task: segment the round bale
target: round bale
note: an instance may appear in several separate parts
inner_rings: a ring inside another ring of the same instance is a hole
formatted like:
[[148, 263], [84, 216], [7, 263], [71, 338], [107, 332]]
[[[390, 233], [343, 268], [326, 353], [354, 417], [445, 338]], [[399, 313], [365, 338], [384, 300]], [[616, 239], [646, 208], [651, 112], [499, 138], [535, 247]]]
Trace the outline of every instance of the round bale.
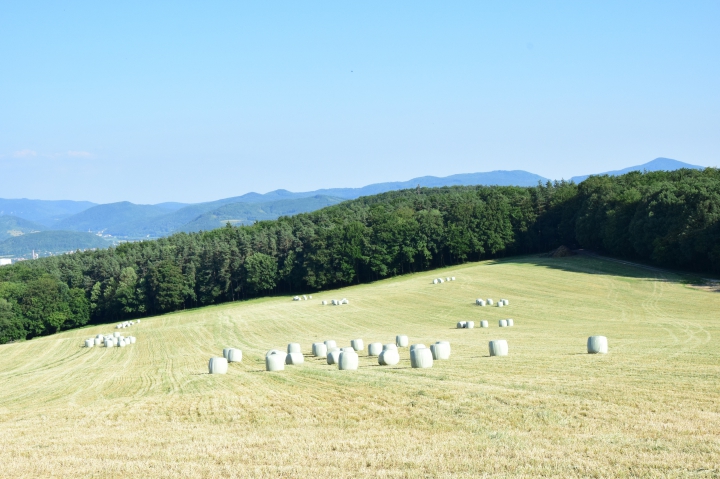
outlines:
[[358, 354], [353, 350], [349, 351], [342, 351], [339, 357], [338, 364], [339, 370], [357, 370], [359, 361]]
[[451, 280], [454, 281], [457, 279], [455, 277], [451, 277]]
[[475, 325], [474, 321], [467, 321], [466, 324], [466, 328], [471, 329], [473, 329]]
[[433, 282], [433, 284], [438, 284], [438, 280], [436, 279], [434, 279]]
[[423, 349], [427, 347], [425, 345], [421, 343], [418, 343], [416, 344], [411, 345], [410, 350], [411, 352], [417, 349]]
[[136, 337], [132, 336], [129, 339], [131, 344], [135, 344], [136, 342]]
[[456, 326], [457, 329], [461, 329], [466, 328], [467, 324], [467, 322], [463, 321], [459, 322], [458, 322]]
[[507, 320], [499, 320], [499, 327], [507, 327]]
[[223, 357], [227, 359], [228, 358], [228, 354], [231, 348], [228, 347], [223, 349]]
[[238, 363], [242, 361], [242, 351], [239, 349], [234, 348], [230, 348], [227, 355], [226, 360], [227, 358], [228, 363], [237, 362], [239, 362]]
[[103, 340], [102, 338], [97, 338], [97, 336], [94, 340], [94, 345], [98, 346], [102, 344]]
[[397, 335], [396, 338], [396, 345], [399, 347], [407, 347], [409, 343], [409, 341], [408, 336], [404, 335]]
[[492, 306], [494, 304], [492, 299], [490, 298], [488, 298], [486, 302], [488, 304], [486, 305]]
[[125, 340], [123, 339], [119, 339], [118, 344], [117, 346], [122, 348], [125, 347], [126, 343], [125, 345]]
[[266, 371], [280, 371], [284, 370], [285, 366], [285, 361], [287, 354], [276, 350], [272, 350], [267, 353], [265, 360], [266, 360]]
[[362, 339], [354, 339], [352, 340], [351, 341], [351, 345], [355, 352], [364, 350], [364, 343]]
[[449, 344], [445, 343], [435, 343], [430, 346], [431, 353], [434, 360], [445, 360], [449, 359], [450, 355], [450, 348]]
[[382, 343], [376, 342], [368, 344], [368, 356], [377, 356], [382, 352], [383, 348], [383, 347]]
[[399, 353], [397, 350], [393, 350], [387, 349], [389, 350], [383, 350], [378, 357], [378, 361], [379, 365], [383, 365], [392, 366], [398, 364], [400, 359], [399, 357]]
[[95, 344], [95, 340], [93, 339], [88, 339], [84, 341], [84, 347], [89, 348], [93, 347]]
[[334, 340], [327, 340], [325, 341], [324, 342], [325, 346], [329, 349], [337, 347], [336, 341]]
[[332, 365], [332, 364], [336, 364], [338, 363], [341, 352], [340, 350], [336, 349], [327, 353], [327, 364]]
[[327, 355], [327, 346], [323, 343], [317, 342], [312, 344], [312, 352], [315, 357], [326, 357]]
[[289, 343], [287, 347], [287, 353], [302, 353], [302, 351], [301, 347], [299, 343]]
[[481, 328], [488, 328], [489, 326], [489, 324], [487, 320], [482, 320], [480, 323]]
[[228, 370], [228, 363], [226, 358], [214, 357], [210, 358], [208, 366], [209, 370], [209, 374], [226, 374]]
[[431, 368], [433, 364], [433, 356], [431, 350], [423, 346], [422, 348], [411, 349], [410, 353], [411, 367], [414, 368]]
[[493, 340], [489, 342], [489, 350], [490, 356], [508, 356], [508, 344], [506, 340]]
[[323, 305], [327, 305], [327, 301], [325, 300], [324, 300], [320, 303]]
[[514, 320], [512, 319], [508, 319], [506, 320], [507, 322], [507, 326], [510, 327], [514, 326]]
[[285, 363], [288, 365], [299, 365], [304, 363], [304, 357], [302, 353], [298, 352], [291, 352], [286, 355]]
[[390, 350], [396, 350], [397, 352], [397, 348], [396, 344], [390, 343], [383, 345], [383, 351]]
[[115, 346], [114, 341], [110, 339], [106, 339], [104, 343], [104, 346], [107, 348], [113, 347]]
[[587, 341], [587, 349], [589, 354], [606, 354], [608, 351], [608, 344], [607, 337], [603, 336], [590, 336]]

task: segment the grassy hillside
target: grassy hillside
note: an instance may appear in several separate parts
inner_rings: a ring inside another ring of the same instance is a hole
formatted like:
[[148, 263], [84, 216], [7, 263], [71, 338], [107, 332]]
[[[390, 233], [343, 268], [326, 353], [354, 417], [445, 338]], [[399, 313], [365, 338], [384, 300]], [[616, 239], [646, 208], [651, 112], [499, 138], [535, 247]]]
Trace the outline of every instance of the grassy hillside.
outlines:
[[109, 247], [112, 243], [90, 233], [77, 232], [71, 231], [42, 231], [42, 232], [26, 234], [21, 236], [12, 237], [0, 242], [0, 255], [5, 256], [9, 255], [30, 258], [33, 250], [40, 255], [55, 254], [78, 250]]
[[48, 228], [40, 224], [17, 217], [8, 215], [0, 216], [0, 241], [13, 237], [19, 236], [24, 234], [42, 231]]
[[[720, 475], [720, 350], [714, 341], [720, 334], [720, 295], [682, 285], [678, 279], [596, 259], [523, 257], [505, 261], [476, 263], [313, 295], [313, 301], [292, 302], [288, 296], [228, 304], [150, 318], [129, 330], [139, 342], [123, 349], [81, 348], [82, 339], [113, 330], [111, 325], [90, 327], [21, 343], [0, 346], [0, 457], [5, 476], [300, 477], [713, 477]], [[341, 371], [307, 355], [305, 364], [277, 373], [264, 373], [264, 352], [297, 340], [308, 353], [312, 342], [333, 338], [343, 347], [353, 338], [390, 343], [398, 333], [410, 334], [411, 343], [450, 340], [453, 356], [427, 370], [410, 369], [407, 349], [397, 367], [382, 367], [362, 353], [359, 371]], [[207, 359], [229, 346], [241, 347], [245, 358], [224, 376], [207, 375]], [[594, 333], [609, 337], [609, 355], [585, 355], [585, 339]], [[488, 358], [487, 340], [507, 338], [511, 356]], [[476, 297], [509, 298], [509, 308], [475, 307]], [[456, 330], [456, 321], [489, 319], [490, 329]], [[346, 307], [320, 306], [321, 299], [349, 298]], [[511, 317], [516, 321], [514, 328], [498, 329], [496, 320]], [[433, 286], [432, 277], [456, 275], [456, 281]]]
[[345, 201], [341, 198], [318, 195], [313, 197], [287, 200], [281, 200], [264, 203], [235, 203], [226, 205], [202, 215], [183, 226], [180, 230], [185, 232], [206, 231], [222, 227], [228, 222], [236, 226], [243, 224], [252, 224], [257, 221], [276, 219], [280, 216], [288, 216], [313, 211]]

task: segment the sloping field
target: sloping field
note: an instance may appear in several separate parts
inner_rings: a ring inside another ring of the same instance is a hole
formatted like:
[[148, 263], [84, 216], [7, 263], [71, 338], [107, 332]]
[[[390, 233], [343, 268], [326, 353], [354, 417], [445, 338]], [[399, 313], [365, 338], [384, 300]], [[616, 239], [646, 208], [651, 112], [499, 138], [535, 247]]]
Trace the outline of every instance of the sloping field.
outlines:
[[[591, 258], [576, 257], [557, 259], [526, 257], [496, 262], [477, 263], [313, 295], [313, 300], [296, 302], [284, 297], [237, 303], [151, 318], [128, 330], [139, 342], [123, 349], [81, 348], [82, 339], [113, 330], [112, 326], [87, 328], [18, 344], [0, 346], [0, 477], [363, 477], [720, 477], [720, 294], [686, 287], [675, 278]], [[409, 334], [411, 343], [450, 340], [453, 356], [425, 370], [410, 369], [407, 349], [398, 367], [382, 367], [362, 353], [359, 371], [341, 371], [307, 355], [305, 364], [277, 373], [264, 372], [264, 353], [271, 348], [285, 349], [287, 342], [300, 342], [308, 354], [312, 342], [335, 338], [342, 347], [354, 338], [392, 343], [396, 334]], [[243, 364], [231, 364], [228, 375], [207, 375], [207, 360], [229, 345], [243, 349]], [[608, 355], [585, 354], [588, 335], [607, 335], [611, 347]], [[509, 357], [488, 357], [488, 339], [508, 339]], [[490, 329], [456, 330], [456, 321], [489, 319]], [[511, 300], [507, 308], [476, 307], [476, 297]], [[322, 307], [321, 299], [348, 297], [350, 305]], [[438, 275], [458, 277], [456, 281], [433, 286], [430, 280]], [[498, 319], [514, 318], [514, 328], [497, 328]]]

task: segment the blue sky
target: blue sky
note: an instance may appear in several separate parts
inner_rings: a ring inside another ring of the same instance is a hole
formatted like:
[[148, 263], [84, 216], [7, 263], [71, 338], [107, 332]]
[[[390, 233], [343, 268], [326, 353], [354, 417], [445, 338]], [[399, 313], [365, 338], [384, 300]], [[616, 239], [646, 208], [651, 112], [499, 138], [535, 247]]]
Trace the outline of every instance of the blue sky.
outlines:
[[195, 202], [282, 188], [299, 191], [328, 187], [354, 187], [376, 182], [502, 169], [524, 169], [553, 179], [627, 167], [662, 156], [710, 167], [720, 164], [720, 2], [403, 2], [0, 2], [0, 197], [155, 203], [165, 201]]

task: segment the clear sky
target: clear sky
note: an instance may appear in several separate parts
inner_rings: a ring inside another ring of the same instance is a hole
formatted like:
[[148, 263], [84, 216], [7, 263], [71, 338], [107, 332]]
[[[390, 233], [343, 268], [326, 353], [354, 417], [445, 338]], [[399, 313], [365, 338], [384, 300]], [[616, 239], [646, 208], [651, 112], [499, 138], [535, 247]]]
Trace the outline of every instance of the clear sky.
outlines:
[[553, 179], [627, 167], [663, 156], [699, 165], [718, 166], [720, 155], [720, 1], [415, 2], [365, 1], [269, 1], [0, 2], [0, 197], [153, 203], [165, 201], [195, 202], [283, 188], [298, 192], [327, 187], [355, 187], [377, 182], [501, 169], [524, 169]]

